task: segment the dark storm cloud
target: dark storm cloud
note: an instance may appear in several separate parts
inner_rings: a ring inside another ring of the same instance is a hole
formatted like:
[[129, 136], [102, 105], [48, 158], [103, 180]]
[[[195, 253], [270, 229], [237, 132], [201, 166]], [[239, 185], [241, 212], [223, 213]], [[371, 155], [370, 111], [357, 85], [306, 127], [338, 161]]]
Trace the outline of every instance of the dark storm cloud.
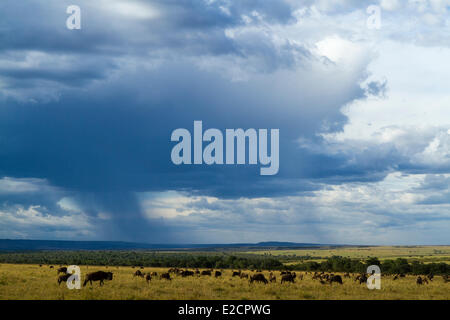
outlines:
[[[67, 214], [57, 203], [61, 197], [69, 196], [98, 228], [98, 238], [171, 242], [182, 230], [182, 226], [169, 226], [161, 219], [145, 217], [135, 193], [176, 190], [188, 195], [217, 197], [223, 199], [309, 195], [326, 185], [357, 181], [365, 182], [382, 180], [402, 156], [393, 149], [365, 150], [358, 152], [319, 153], [298, 145], [299, 136], [322, 150], [324, 142], [316, 133], [341, 131], [348, 119], [341, 111], [342, 106], [369, 95], [383, 96], [386, 90], [386, 83], [372, 81], [365, 90], [359, 82], [367, 76], [366, 62], [354, 68], [339, 69], [335, 64], [326, 63], [311, 50], [311, 45], [279, 36], [270, 26], [295, 24], [292, 1], [141, 1], [127, 2], [151, 7], [136, 11], [113, 7], [119, 1], [79, 1], [82, 11], [82, 29], [69, 31], [65, 27], [67, 1], [8, 1], [0, 3], [0, 84], [3, 89], [0, 105], [0, 176], [43, 179], [35, 184], [49, 195], [33, 194], [0, 195], [0, 201], [9, 201], [8, 209], [19, 203], [26, 207], [40, 205], [59, 216]], [[280, 128], [280, 172], [274, 177], [261, 177], [256, 166], [174, 166], [170, 160], [170, 134], [176, 127], [192, 130], [193, 120], [202, 120], [205, 128]], [[329, 11], [338, 12], [354, 2], [348, 1], [341, 6], [330, 6]], [[244, 26], [250, 27], [232, 34], [227, 33]], [[41, 94], [48, 91], [50, 98], [40, 99]], [[318, 223], [313, 217], [308, 223]]]

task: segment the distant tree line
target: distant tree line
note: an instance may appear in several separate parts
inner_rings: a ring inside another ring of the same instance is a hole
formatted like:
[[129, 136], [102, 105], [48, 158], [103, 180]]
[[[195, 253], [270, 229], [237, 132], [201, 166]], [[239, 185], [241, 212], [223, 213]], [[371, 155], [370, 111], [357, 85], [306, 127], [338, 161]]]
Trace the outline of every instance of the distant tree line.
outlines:
[[385, 260], [381, 262], [375, 257], [366, 260], [354, 259], [338, 256], [331, 257], [322, 262], [310, 261], [294, 264], [285, 265], [279, 260], [267, 255], [215, 253], [165, 253], [150, 251], [34, 251], [28, 252], [0, 253], [0, 263], [31, 264], [80, 265], [123, 266], [166, 267], [191, 268], [243, 269], [316, 271], [361, 273], [366, 271], [369, 265], [376, 265], [380, 266], [382, 274], [433, 274], [437, 275], [450, 274], [450, 265], [445, 263], [424, 263], [416, 261], [409, 262], [405, 259], [399, 258], [395, 260]]
[[291, 265], [287, 267], [292, 270], [307, 271], [324, 271], [345, 272], [358, 273], [365, 272], [370, 265], [376, 265], [380, 266], [382, 274], [412, 274], [416, 275], [425, 274], [433, 274], [437, 275], [450, 274], [450, 265], [445, 263], [424, 263], [417, 261], [408, 262], [406, 259], [400, 258], [393, 260], [385, 260], [381, 262], [375, 256], [364, 261], [338, 256], [334, 256], [322, 262], [307, 261], [308, 262]]
[[162, 253], [143, 251], [38, 251], [40, 252], [4, 253], [0, 253], [0, 263], [32, 264], [79, 265], [129, 266], [164, 267], [193, 268], [219, 268], [242, 269], [258, 269], [273, 270], [283, 268], [283, 264], [279, 261], [271, 257], [257, 256], [253, 255], [211, 254], [179, 253]]

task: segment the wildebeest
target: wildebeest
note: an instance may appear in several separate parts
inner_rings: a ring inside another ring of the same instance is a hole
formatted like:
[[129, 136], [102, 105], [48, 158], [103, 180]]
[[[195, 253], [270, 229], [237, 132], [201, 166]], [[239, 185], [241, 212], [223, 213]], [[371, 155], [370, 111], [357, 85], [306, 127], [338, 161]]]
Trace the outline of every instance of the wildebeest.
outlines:
[[137, 270], [133, 275], [133, 277], [139, 276], [140, 277], [144, 277], [144, 273], [143, 273], [139, 270]]
[[61, 267], [57, 269], [57, 273], [59, 274], [60, 273], [65, 273], [63, 274], [67, 273], [67, 267]]
[[255, 281], [260, 282], [264, 282], [262, 283], [267, 284], [268, 282], [268, 281], [262, 273], [258, 273], [250, 277], [250, 283], [253, 283]]
[[222, 274], [223, 273], [219, 271], [215, 271], [215, 276], [216, 278], [221, 276]]
[[336, 282], [342, 285], [343, 284], [342, 279], [340, 275], [334, 275], [330, 277], [329, 280], [330, 284], [333, 284], [331, 283]]
[[355, 280], [355, 281], [359, 281], [359, 284], [366, 283], [368, 278], [367, 279], [367, 275], [365, 274], [361, 274], [357, 276]]
[[58, 280], [58, 284], [59, 286], [61, 282], [67, 282], [67, 281], [71, 275], [71, 274], [66, 273], [66, 274], [61, 275], [59, 276], [57, 282]]
[[180, 271], [182, 272], [180, 273], [182, 277], [193, 276], [194, 276], [194, 272], [193, 271], [185, 270], [184, 271]]
[[151, 276], [148, 272], [145, 277], [147, 283], [149, 283], [151, 280]]
[[51, 269], [52, 269], [55, 267], [53, 266], [48, 267]]
[[284, 274], [281, 279], [281, 283], [288, 282], [295, 283], [294, 279], [295, 279], [294, 275], [290, 274]]
[[245, 278], [248, 279], [249, 277], [250, 276], [246, 273], [241, 273], [240, 277], [241, 279]]
[[167, 271], [167, 273], [162, 273], [160, 277], [160, 279], [172, 280], [171, 279], [170, 275]]
[[204, 275], [211, 276], [211, 271], [209, 270], [203, 270], [201, 273], [201, 275]]
[[350, 278], [350, 274], [348, 272], [344, 274], [344, 278]]
[[98, 271], [96, 272], [95, 272], [87, 274], [86, 278], [83, 284], [83, 287], [86, 286], [87, 282], [91, 282], [90, 283], [92, 286], [92, 281], [100, 281], [100, 285], [101, 287], [104, 283], [104, 280], [112, 280], [113, 278], [113, 273], [111, 272]]
[[423, 281], [421, 277], [419, 275], [418, 278], [416, 280], [416, 284], [418, 285], [422, 285], [423, 283]]
[[276, 282], [276, 276], [275, 276], [271, 273], [269, 276], [269, 280], [272, 284], [272, 282]]
[[150, 276], [151, 275], [152, 277], [156, 276], [155, 277], [157, 276], [157, 272], [151, 272]]
[[241, 275], [241, 271], [234, 271], [233, 270], [232, 277], [239, 276]]

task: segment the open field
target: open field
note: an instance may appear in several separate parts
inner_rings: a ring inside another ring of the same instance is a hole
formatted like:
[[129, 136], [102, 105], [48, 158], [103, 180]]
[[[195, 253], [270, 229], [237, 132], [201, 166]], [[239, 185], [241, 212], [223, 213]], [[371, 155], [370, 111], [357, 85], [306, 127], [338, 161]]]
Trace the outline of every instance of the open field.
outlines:
[[[220, 278], [205, 276], [182, 277], [175, 275], [172, 281], [162, 280], [155, 278], [148, 284], [142, 277], [132, 277], [137, 268], [127, 267], [81, 266], [82, 280], [87, 273], [99, 270], [114, 272], [113, 280], [105, 282], [104, 286], [100, 287], [97, 281], [92, 287], [88, 285], [80, 290], [68, 290], [64, 282], [58, 287], [56, 269], [51, 269], [47, 266], [2, 264], [0, 268], [0, 299], [205, 299], [209, 300], [222, 299], [371, 299], [450, 299], [450, 283], [444, 283], [442, 277], [436, 276], [434, 281], [427, 285], [416, 285], [416, 276], [410, 276], [394, 281], [391, 276], [382, 277], [381, 290], [369, 290], [364, 284], [360, 285], [351, 278], [343, 278], [343, 285], [334, 283], [322, 285], [318, 280], [313, 280], [311, 273], [296, 272], [305, 276], [303, 280], [297, 279], [295, 283], [287, 283], [281, 284], [279, 272], [274, 272], [277, 277], [277, 283], [262, 284], [258, 283], [250, 284], [248, 280], [232, 277], [232, 270], [224, 270], [224, 275]], [[142, 272], [165, 272], [168, 268], [145, 268]], [[270, 272], [264, 270], [267, 279]]]
[[289, 257], [290, 260], [300, 260], [321, 261], [333, 256], [338, 256], [347, 257], [353, 259], [366, 259], [369, 257], [377, 257], [381, 261], [391, 259], [403, 258], [412, 261], [414, 260], [426, 263], [429, 262], [441, 262], [450, 263], [450, 246], [378, 246], [374, 247], [347, 247], [303, 249], [273, 250], [258, 250], [245, 252], [261, 255], [266, 254], [276, 257]]

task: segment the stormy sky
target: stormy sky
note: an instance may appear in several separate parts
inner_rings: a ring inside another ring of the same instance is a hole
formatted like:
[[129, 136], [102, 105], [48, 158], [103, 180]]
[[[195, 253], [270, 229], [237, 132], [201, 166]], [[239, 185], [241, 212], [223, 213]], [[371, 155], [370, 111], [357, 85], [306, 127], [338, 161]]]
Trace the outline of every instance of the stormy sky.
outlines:
[[[0, 2], [0, 238], [100, 240], [118, 240], [161, 243], [205, 243], [283, 241], [354, 244], [449, 244], [450, 204], [450, 0], [313, 1], [303, 0], [162, 0], [146, 1], [130, 0], [4, 0]], [[258, 165], [173, 165], [171, 161], [171, 132], [179, 127], [193, 131], [193, 121], [202, 119], [204, 128], [276, 128], [280, 130], [280, 170], [276, 176], [260, 176]], [[74, 4], [81, 8], [81, 30], [70, 30], [66, 27], [67, 7]], [[367, 7], [379, 9], [380, 25], [375, 28], [369, 23], [373, 11]]]

